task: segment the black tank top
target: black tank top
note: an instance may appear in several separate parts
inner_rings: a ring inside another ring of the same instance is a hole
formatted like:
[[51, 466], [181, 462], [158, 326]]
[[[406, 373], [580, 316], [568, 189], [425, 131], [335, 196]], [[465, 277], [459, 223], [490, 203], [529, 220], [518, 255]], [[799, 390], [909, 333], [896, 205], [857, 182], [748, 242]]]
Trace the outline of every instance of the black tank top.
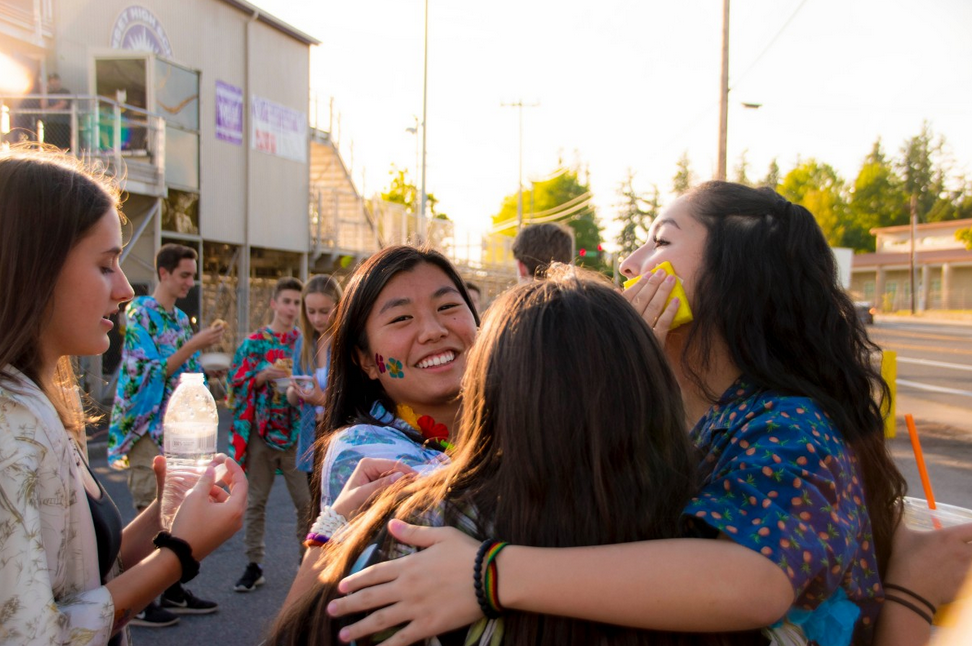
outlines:
[[122, 533], [122, 521], [119, 511], [106, 491], [88, 465], [84, 464], [100, 490], [100, 498], [94, 497], [85, 489], [93, 522], [96, 537], [101, 583], [105, 584], [105, 580], [120, 552]]

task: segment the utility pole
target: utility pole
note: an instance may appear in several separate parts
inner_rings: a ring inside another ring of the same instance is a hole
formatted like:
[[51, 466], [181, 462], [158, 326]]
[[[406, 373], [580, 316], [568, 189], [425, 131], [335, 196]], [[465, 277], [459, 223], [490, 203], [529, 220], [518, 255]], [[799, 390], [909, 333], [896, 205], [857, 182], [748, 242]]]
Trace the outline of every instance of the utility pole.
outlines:
[[521, 231], [523, 224], [523, 189], [522, 185], [523, 139], [523, 107], [537, 107], [540, 103], [526, 104], [521, 99], [514, 103], [504, 103], [500, 105], [503, 107], [514, 107], [518, 108], [519, 126], [519, 154], [518, 189], [517, 224], [517, 231]]
[[726, 180], [727, 174], [727, 140], [728, 118], [729, 70], [729, 0], [723, 0], [723, 30], [722, 53], [722, 63], [720, 93], [720, 117], [717, 180]]
[[910, 246], [909, 263], [910, 293], [910, 306], [912, 315], [916, 315], [916, 282], [915, 278], [916, 270], [916, 251], [915, 244], [917, 220], [917, 195], [912, 193], [910, 201]]
[[425, 0], [424, 35], [424, 57], [423, 80], [422, 123], [421, 185], [420, 192], [420, 209], [418, 215], [418, 231], [420, 240], [423, 244], [427, 238], [426, 205], [427, 198], [426, 191], [427, 149], [426, 145], [427, 91], [428, 69], [428, 0]]

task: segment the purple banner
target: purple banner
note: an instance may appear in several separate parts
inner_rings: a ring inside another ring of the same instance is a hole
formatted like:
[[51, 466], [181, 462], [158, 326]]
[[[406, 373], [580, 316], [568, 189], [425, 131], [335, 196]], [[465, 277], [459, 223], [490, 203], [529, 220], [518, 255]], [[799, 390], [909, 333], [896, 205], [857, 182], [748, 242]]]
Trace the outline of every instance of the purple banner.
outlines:
[[216, 85], [216, 137], [221, 140], [236, 145], [242, 145], [243, 123], [243, 94], [242, 89], [217, 80]]

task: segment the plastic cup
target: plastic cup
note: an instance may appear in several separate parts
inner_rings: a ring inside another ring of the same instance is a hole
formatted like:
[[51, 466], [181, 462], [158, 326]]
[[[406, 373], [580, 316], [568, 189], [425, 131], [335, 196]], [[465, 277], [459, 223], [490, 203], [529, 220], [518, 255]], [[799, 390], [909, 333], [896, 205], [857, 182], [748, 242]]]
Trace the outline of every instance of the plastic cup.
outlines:
[[904, 522], [908, 528], [922, 530], [931, 530], [944, 528], [972, 522], [972, 510], [956, 506], [938, 503], [934, 510], [928, 508], [926, 500], [912, 497], [904, 497]]
[[[919, 530], [932, 530], [964, 524], [972, 523], [972, 509], [937, 503], [935, 510], [929, 509], [926, 500], [918, 498], [905, 497], [903, 520], [908, 528]], [[942, 604], [934, 616], [934, 625], [939, 626], [947, 626], [951, 625], [949, 608], [954, 604]]]

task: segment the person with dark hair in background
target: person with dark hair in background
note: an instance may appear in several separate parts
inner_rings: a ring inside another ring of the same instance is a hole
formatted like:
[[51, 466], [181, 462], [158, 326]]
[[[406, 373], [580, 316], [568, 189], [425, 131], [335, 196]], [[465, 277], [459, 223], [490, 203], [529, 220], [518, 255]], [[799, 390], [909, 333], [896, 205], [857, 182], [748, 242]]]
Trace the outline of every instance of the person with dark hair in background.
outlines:
[[270, 303], [273, 314], [271, 323], [248, 336], [236, 351], [229, 373], [230, 393], [234, 409], [233, 422], [229, 437], [230, 455], [246, 471], [250, 487], [250, 492], [245, 521], [244, 543], [248, 566], [233, 588], [238, 592], [248, 592], [265, 583], [262, 566], [265, 550], [264, 534], [266, 505], [278, 470], [282, 473], [297, 514], [297, 539], [301, 542], [307, 532], [310, 497], [307, 479], [296, 467], [299, 426], [299, 411], [286, 400], [286, 387], [277, 387], [275, 380], [289, 378], [292, 374], [295, 345], [301, 333], [296, 324], [300, 309], [302, 282], [296, 278], [284, 277], [277, 280]]
[[[715, 631], [763, 628], [774, 644], [811, 643], [833, 646], [872, 644], [879, 610], [907, 613], [917, 594], [940, 604], [954, 594], [961, 530], [934, 532], [927, 542], [939, 542], [941, 556], [927, 560], [924, 568], [892, 568], [892, 538], [899, 523], [905, 484], [885, 446], [881, 403], [889, 391], [870, 358], [876, 350], [837, 280], [836, 262], [813, 215], [772, 191], [723, 182], [706, 182], [675, 202], [652, 224], [649, 242], [624, 261], [621, 272], [630, 277], [646, 275], [623, 294], [661, 339], [680, 387], [692, 439], [700, 453], [701, 491], [685, 506], [684, 517], [699, 532], [721, 540], [648, 542], [592, 548], [583, 552], [512, 546], [498, 559], [500, 600], [507, 608], [593, 619], [640, 628]], [[340, 590], [350, 595], [334, 601], [333, 611], [341, 615], [389, 605], [347, 628], [349, 640], [404, 623], [408, 625], [387, 643], [397, 646], [464, 625], [482, 616], [467, 577], [477, 544], [449, 529], [396, 527], [395, 537], [428, 549], [345, 579]], [[661, 271], [645, 275], [667, 259], [681, 279], [695, 321], [669, 331], [680, 301], [666, 302], [677, 280]], [[899, 633], [882, 636], [881, 644], [902, 643]], [[884, 595], [883, 582], [895, 585], [900, 594]], [[360, 597], [354, 592], [366, 586], [376, 586]]]
[[573, 257], [573, 237], [564, 226], [554, 223], [542, 223], [524, 226], [518, 233], [512, 244], [512, 251], [517, 264], [517, 272], [520, 283], [543, 278], [547, 269], [552, 262], [571, 264]]
[[[108, 436], [108, 463], [114, 469], [127, 470], [129, 488], [136, 511], [141, 512], [157, 498], [157, 489], [153, 462], [163, 446], [163, 419], [168, 401], [184, 372], [203, 372], [199, 362], [199, 351], [219, 341], [224, 333], [220, 326], [209, 327], [194, 334], [188, 316], [176, 306], [177, 299], [185, 298], [194, 284], [197, 252], [180, 244], [165, 244], [156, 255], [157, 284], [151, 296], [136, 297], [126, 308], [122, 356]], [[218, 604], [197, 597], [177, 583], [161, 597], [161, 607], [153, 602], [132, 620], [132, 624], [149, 627], [163, 627], [178, 623], [177, 614], [208, 614], [217, 610]]]
[[[0, 644], [120, 645], [129, 643], [127, 622], [173, 583], [193, 578], [201, 560], [240, 529], [248, 485], [239, 466], [218, 455], [183, 501], [168, 533], [161, 532], [160, 505], [157, 499], [123, 529], [120, 514], [88, 463], [85, 427], [87, 422], [71, 357], [104, 353], [109, 347], [110, 318], [134, 293], [121, 269], [122, 237], [118, 187], [84, 169], [79, 160], [47, 151], [0, 151], [0, 328], [0, 511]], [[153, 461], [160, 490], [165, 476], [165, 459], [160, 456]], [[213, 467], [218, 465], [227, 471], [217, 482]]]
[[481, 303], [482, 296], [480, 288], [477, 284], [467, 281], [465, 284], [473, 307], [473, 311], [478, 314], [482, 314]]

